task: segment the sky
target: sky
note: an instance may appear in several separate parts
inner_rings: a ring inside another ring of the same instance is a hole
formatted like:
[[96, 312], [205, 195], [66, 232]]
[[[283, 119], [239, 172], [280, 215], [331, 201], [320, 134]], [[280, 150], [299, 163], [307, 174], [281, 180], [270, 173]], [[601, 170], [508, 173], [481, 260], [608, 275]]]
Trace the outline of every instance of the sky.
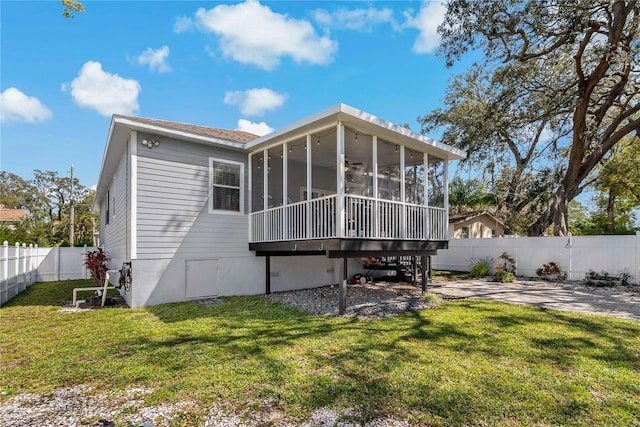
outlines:
[[421, 131], [416, 118], [441, 106], [449, 78], [464, 71], [470, 59], [447, 70], [443, 58], [435, 55], [439, 40], [436, 30], [446, 11], [440, 2], [404, 1], [380, 2], [287, 1], [203, 2], [179, 1], [84, 1], [86, 13], [65, 20], [60, 1], [0, 1], [0, 169], [31, 180], [34, 169], [57, 171], [60, 176], [68, 176], [71, 167], [82, 185], [89, 187], [96, 185], [112, 113], [123, 114], [264, 134], [342, 102], [397, 124], [409, 124], [414, 131]]

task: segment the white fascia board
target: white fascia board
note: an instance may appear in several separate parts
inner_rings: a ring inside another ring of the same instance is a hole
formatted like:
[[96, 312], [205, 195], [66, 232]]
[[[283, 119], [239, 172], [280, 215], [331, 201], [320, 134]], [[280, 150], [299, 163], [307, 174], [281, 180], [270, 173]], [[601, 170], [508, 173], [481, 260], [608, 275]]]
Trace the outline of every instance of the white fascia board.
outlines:
[[250, 142], [245, 145], [245, 148], [250, 151], [255, 147], [266, 143], [281, 136], [293, 131], [298, 131], [309, 127], [315, 123], [332, 115], [339, 113], [340, 109], [343, 104], [339, 104], [329, 108], [300, 120], [277, 130], [271, 133]]
[[465, 152], [456, 148], [437, 141], [408, 129], [385, 120], [366, 112], [344, 104], [340, 104], [341, 112], [355, 118], [379, 127], [383, 128], [411, 139], [413, 139], [448, 153], [448, 160], [463, 159], [467, 157]]
[[102, 187], [103, 187], [102, 183], [104, 179], [103, 175], [107, 161], [109, 151], [113, 133], [115, 128], [115, 124], [116, 118], [112, 116], [106, 142], [105, 147], [102, 158], [100, 170], [96, 187], [96, 192], [93, 203], [92, 208], [94, 211], [99, 212], [100, 210], [100, 205], [99, 201], [102, 199], [103, 195]]
[[[266, 145], [275, 140], [281, 139], [284, 135], [298, 131], [306, 132], [318, 127], [319, 123], [335, 115], [337, 121], [343, 120], [349, 123], [354, 119], [365, 124], [384, 129], [432, 147], [443, 153], [448, 160], [463, 159], [467, 157], [465, 152], [427, 137], [363, 111], [341, 103], [286, 126], [271, 133], [255, 140], [245, 145], [245, 148], [250, 151], [256, 147]], [[328, 127], [326, 123], [322, 123], [323, 126]]]

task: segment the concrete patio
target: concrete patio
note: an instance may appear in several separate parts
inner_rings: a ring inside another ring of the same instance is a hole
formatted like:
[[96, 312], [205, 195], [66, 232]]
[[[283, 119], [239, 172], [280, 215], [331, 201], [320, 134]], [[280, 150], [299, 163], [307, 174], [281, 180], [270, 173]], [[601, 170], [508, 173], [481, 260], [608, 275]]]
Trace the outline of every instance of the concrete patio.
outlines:
[[609, 288], [605, 289], [587, 290], [577, 284], [560, 284], [538, 281], [518, 281], [511, 283], [504, 283], [481, 280], [438, 281], [428, 286], [429, 291], [449, 299], [472, 298], [535, 306], [549, 309], [579, 312], [609, 316], [628, 319], [640, 320], [640, 287], [636, 287], [635, 292], [627, 292], [622, 289]]

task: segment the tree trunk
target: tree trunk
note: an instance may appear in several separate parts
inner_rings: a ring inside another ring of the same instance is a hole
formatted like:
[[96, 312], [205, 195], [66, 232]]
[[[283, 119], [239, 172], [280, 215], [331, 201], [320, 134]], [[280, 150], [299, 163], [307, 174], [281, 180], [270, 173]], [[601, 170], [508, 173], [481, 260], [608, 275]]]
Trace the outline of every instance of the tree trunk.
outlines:
[[552, 215], [553, 233], [556, 236], [565, 236], [568, 232], [568, 208], [570, 200], [567, 199], [565, 191], [559, 191], [556, 196], [552, 204], [553, 210], [551, 211]]
[[606, 227], [606, 232], [609, 234], [615, 234], [615, 196], [613, 188], [610, 188], [609, 191], [606, 212], [607, 212], [607, 216], [609, 220]]
[[547, 230], [553, 225], [553, 234], [556, 236], [565, 236], [568, 232], [568, 208], [570, 200], [566, 195], [562, 188], [557, 191], [557, 192], [553, 199], [549, 204], [546, 210], [531, 227], [531, 231], [533, 235], [544, 235]]

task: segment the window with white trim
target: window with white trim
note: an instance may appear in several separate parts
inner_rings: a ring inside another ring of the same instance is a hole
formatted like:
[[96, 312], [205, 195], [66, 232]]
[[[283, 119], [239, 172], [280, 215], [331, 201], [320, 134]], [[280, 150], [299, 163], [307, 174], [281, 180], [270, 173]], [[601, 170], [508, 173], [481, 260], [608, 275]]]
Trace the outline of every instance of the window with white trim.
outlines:
[[209, 204], [209, 211], [219, 213], [243, 213], [244, 207], [244, 178], [243, 180], [244, 167], [243, 163], [213, 158], [209, 158], [209, 175], [210, 179]]

